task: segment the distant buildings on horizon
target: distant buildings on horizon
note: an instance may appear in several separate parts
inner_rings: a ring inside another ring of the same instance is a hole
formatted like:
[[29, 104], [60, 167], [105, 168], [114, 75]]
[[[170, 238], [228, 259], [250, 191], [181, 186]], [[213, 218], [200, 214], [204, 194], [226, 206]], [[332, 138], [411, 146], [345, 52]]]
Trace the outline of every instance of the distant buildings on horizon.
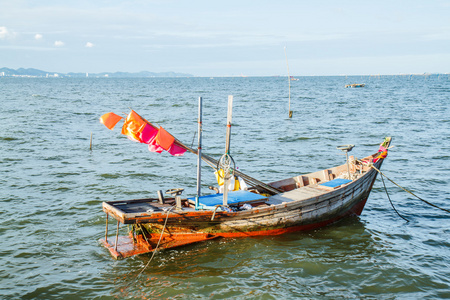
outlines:
[[123, 72], [106, 72], [93, 74], [85, 73], [61, 73], [44, 71], [36, 69], [29, 68], [29, 69], [20, 68], [16, 70], [7, 68], [0, 68], [0, 77], [16, 77], [39, 78], [62, 78], [67, 77], [86, 78], [84, 77], [103, 78], [113, 77], [120, 78], [126, 78], [131, 77], [135, 78], [142, 77], [193, 77], [192, 74], [169, 72], [163, 72], [157, 73], [145, 71], [135, 73]]

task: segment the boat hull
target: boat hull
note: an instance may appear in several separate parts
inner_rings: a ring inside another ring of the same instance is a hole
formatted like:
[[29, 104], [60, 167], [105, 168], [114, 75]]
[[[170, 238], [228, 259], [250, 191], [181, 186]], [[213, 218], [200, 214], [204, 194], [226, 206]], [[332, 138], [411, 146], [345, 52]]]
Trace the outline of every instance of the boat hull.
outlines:
[[170, 217], [164, 227], [164, 214], [144, 220], [140, 225], [144, 227], [149, 234], [160, 234], [165, 227], [166, 234], [175, 233], [205, 233], [223, 237], [240, 237], [264, 235], [274, 235], [297, 231], [315, 229], [335, 222], [345, 217], [353, 215], [361, 215], [370, 193], [377, 174], [374, 169], [362, 180], [356, 181], [341, 189], [298, 202], [294, 201], [283, 204], [259, 208], [255, 208], [250, 211], [244, 211], [232, 213], [226, 212], [216, 212], [213, 218], [214, 211], [202, 214], [196, 213], [188, 213]]
[[[348, 165], [344, 165], [301, 176], [285, 179], [270, 185], [285, 192], [269, 196], [259, 203], [252, 203], [250, 210], [243, 210], [241, 206], [237, 211], [217, 210], [196, 210], [185, 200], [186, 207], [180, 209], [173, 205], [175, 200], [171, 198], [172, 203], [158, 203], [158, 199], [145, 199], [110, 202], [103, 202], [103, 210], [118, 220], [117, 229], [120, 223], [133, 225], [128, 237], [118, 238], [118, 232], [114, 242], [107, 238], [107, 231], [102, 241], [116, 259], [166, 248], [171, 248], [220, 237], [225, 238], [276, 235], [292, 232], [316, 229], [336, 222], [347, 217], [361, 214], [367, 201], [380, 168], [387, 154], [387, 149], [383, 157], [379, 152], [360, 161], [359, 170], [356, 163], [351, 170]], [[336, 174], [344, 174], [342, 170], [348, 170], [348, 174], [354, 176], [353, 180], [336, 178]], [[329, 183], [334, 181], [346, 183], [335, 186], [329, 186], [318, 182]], [[382, 145], [387, 148], [390, 144], [390, 139]], [[368, 166], [374, 161], [373, 168]], [[306, 185], [304, 177], [308, 178]]]

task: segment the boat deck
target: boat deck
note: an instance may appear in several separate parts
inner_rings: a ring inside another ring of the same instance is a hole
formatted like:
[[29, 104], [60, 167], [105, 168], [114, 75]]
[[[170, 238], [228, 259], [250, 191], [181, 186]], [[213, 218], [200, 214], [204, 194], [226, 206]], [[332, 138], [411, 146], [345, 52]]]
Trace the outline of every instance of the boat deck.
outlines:
[[[147, 199], [146, 201], [138, 201], [140, 202], [128, 201], [118, 202], [114, 203], [114, 207], [122, 211], [127, 214], [139, 213], [150, 212], [159, 211], [163, 211], [164, 206], [165, 207], [170, 207], [166, 204], [161, 204], [157, 202], [155, 202], [151, 199]], [[113, 202], [107, 202], [110, 204]]]
[[269, 200], [265, 203], [272, 205], [276, 205], [289, 202], [301, 200], [305, 200], [312, 197], [317, 197], [330, 191], [320, 188], [316, 186], [315, 187], [311, 186], [303, 187], [269, 197]]
[[[110, 215], [124, 224], [132, 224], [139, 223], [143, 218], [151, 216], [154, 213], [164, 213], [168, 209], [172, 208], [175, 204], [175, 200], [171, 199], [166, 199], [164, 204], [158, 202], [158, 199], [147, 198], [149, 199], [139, 199], [119, 201], [113, 201], [103, 202], [103, 211], [109, 215]], [[183, 211], [196, 210], [193, 208], [187, 207], [183, 207]], [[186, 201], [184, 199], [184, 204]]]
[[319, 184], [310, 185], [302, 187], [280, 194], [269, 197], [269, 199], [266, 203], [270, 205], [276, 205], [290, 202], [295, 201], [300, 201], [320, 196], [340, 187], [353, 181], [338, 178], [336, 179]]
[[123, 212], [128, 214], [133, 213], [138, 213], [162, 211], [164, 207], [170, 207], [172, 203], [170, 205], [167, 201], [166, 204], [161, 204], [154, 199], [141, 199], [137, 200], [131, 200], [115, 202], [106, 202], [111, 205], [112, 205], [117, 209]]

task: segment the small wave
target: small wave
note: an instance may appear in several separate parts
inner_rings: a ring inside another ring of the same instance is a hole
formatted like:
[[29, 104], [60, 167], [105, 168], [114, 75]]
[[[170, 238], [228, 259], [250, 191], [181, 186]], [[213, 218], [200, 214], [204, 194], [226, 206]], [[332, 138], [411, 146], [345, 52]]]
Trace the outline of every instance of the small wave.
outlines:
[[12, 141], [19, 140], [18, 138], [10, 137], [0, 137], [0, 140], [7, 141]]
[[433, 156], [432, 159], [441, 160], [449, 160], [450, 158], [450, 156], [445, 155], [443, 156]]
[[295, 142], [300, 141], [311, 140], [318, 139], [318, 137], [282, 137], [278, 139], [281, 142]]
[[114, 179], [116, 179], [122, 176], [121, 174], [112, 174], [106, 173], [104, 174], [100, 174], [99, 176], [103, 178]]

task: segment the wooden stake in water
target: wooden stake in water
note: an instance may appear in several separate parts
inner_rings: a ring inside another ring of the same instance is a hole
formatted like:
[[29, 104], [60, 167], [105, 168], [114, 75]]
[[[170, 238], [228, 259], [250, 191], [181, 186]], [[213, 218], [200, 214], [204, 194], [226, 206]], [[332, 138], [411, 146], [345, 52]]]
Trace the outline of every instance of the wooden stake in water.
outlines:
[[287, 58], [286, 47], [284, 47], [284, 50], [286, 59], [288, 75], [289, 91], [289, 118], [292, 118], [293, 112], [291, 110], [291, 94], [290, 90], [291, 86], [291, 80], [289, 70], [288, 60]]
[[92, 133], [91, 131], [90, 140], [90, 149], [92, 152]]

